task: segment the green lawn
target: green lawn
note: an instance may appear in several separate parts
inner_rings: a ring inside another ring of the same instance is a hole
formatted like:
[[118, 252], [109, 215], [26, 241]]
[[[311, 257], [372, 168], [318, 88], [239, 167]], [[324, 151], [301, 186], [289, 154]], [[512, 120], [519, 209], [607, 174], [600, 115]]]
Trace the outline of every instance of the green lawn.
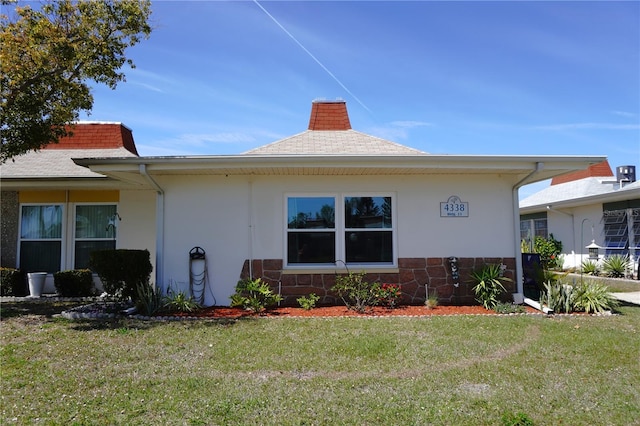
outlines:
[[143, 322], [123, 320], [112, 322], [75, 322], [16, 311], [14, 305], [2, 304], [1, 353], [2, 392], [0, 424], [41, 424], [292, 425], [466, 425], [502, 425], [505, 418], [519, 415], [537, 425], [623, 425], [640, 423], [640, 307], [622, 307], [619, 315], [605, 317], [521, 315], [517, 316], [471, 316], [414, 318], [248, 319], [235, 322]]

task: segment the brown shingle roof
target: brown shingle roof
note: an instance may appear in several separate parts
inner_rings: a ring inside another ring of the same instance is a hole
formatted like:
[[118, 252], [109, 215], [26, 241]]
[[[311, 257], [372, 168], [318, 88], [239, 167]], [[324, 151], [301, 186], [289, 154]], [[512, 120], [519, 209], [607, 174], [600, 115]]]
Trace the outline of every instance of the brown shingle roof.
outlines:
[[348, 115], [345, 101], [313, 101], [308, 130], [298, 134], [251, 150], [244, 153], [246, 155], [425, 155], [425, 152], [396, 143], [359, 132], [351, 129], [350, 121]]

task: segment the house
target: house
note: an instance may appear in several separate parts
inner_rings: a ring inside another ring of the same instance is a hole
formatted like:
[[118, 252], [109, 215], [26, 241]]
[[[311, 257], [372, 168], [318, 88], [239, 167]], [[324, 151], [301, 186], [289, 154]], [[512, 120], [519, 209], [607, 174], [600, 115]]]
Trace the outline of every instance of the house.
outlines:
[[587, 169], [552, 178], [550, 186], [522, 200], [520, 204], [521, 238], [529, 245], [535, 236], [547, 237], [552, 234], [556, 240], [561, 241], [563, 246], [564, 268], [580, 268], [582, 262], [589, 258], [589, 245], [592, 249], [591, 256], [593, 260], [616, 254], [627, 255], [635, 262], [632, 270], [637, 271], [637, 263], [640, 252], [640, 182], [636, 180], [636, 170], [634, 165], [617, 166], [615, 176], [608, 162], [604, 161], [590, 166]]
[[[152, 157], [95, 155], [91, 152], [73, 153], [74, 162], [113, 187], [118, 192], [117, 215], [111, 222], [117, 227], [116, 248], [149, 248], [154, 255], [155, 281], [161, 289], [199, 291], [205, 305], [227, 305], [239, 277], [263, 278], [285, 297], [284, 303], [291, 304], [300, 296], [316, 293], [324, 304], [337, 302], [330, 290], [337, 273], [366, 271], [368, 279], [401, 284], [405, 303], [424, 303], [427, 290], [437, 292], [442, 303], [468, 303], [473, 301], [468, 278], [471, 271], [488, 263], [503, 263], [506, 276], [515, 279], [509, 291], [522, 294], [518, 197], [518, 187], [573, 172], [603, 161], [603, 157], [435, 155], [352, 130], [345, 101], [313, 101], [308, 129], [295, 135], [238, 155], [208, 156]], [[69, 258], [73, 258], [70, 239], [66, 244]], [[11, 190], [22, 192], [18, 178]], [[6, 241], [2, 244], [20, 245], [21, 241]], [[22, 209], [33, 202], [19, 203]]]
[[[30, 152], [0, 165], [0, 186], [2, 243], [0, 252], [1, 264], [6, 267], [19, 267], [27, 271], [45, 271], [49, 273], [44, 292], [55, 292], [52, 273], [61, 270], [87, 268], [89, 251], [97, 249], [131, 247], [155, 249], [154, 225], [155, 219], [154, 194], [147, 191], [127, 191], [128, 184], [91, 171], [74, 163], [72, 158], [89, 156], [99, 158], [129, 158], [138, 156], [131, 130], [120, 123], [86, 122], [73, 125], [73, 134], [36, 152]], [[122, 215], [136, 221], [135, 228], [119, 227]]]

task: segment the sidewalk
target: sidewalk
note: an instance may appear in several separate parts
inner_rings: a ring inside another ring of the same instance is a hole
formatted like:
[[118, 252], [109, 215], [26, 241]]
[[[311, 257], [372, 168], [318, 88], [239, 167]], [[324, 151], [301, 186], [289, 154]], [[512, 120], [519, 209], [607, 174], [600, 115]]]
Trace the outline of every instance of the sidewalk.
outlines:
[[617, 300], [637, 305], [640, 305], [640, 292], [626, 292], [622, 293], [611, 293]]

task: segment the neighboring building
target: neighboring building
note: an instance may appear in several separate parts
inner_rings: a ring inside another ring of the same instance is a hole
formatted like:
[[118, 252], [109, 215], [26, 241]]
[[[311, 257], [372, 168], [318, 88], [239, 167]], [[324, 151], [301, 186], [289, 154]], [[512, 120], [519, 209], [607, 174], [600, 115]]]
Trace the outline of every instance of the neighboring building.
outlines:
[[[143, 157], [129, 155], [113, 158], [88, 152], [74, 153], [76, 162], [118, 190], [116, 248], [148, 248], [153, 252], [156, 283], [162, 289], [186, 290], [206, 276], [205, 304], [227, 305], [239, 277], [261, 277], [284, 295], [286, 303], [295, 304], [296, 297], [316, 292], [323, 303], [336, 302], [330, 290], [337, 273], [345, 272], [345, 264], [352, 271], [367, 271], [368, 279], [401, 284], [405, 303], [423, 303], [427, 284], [430, 291], [437, 290], [442, 303], [470, 303], [475, 298], [470, 290], [469, 273], [487, 263], [503, 263], [506, 275], [516, 281], [509, 290], [522, 293], [518, 208], [518, 187], [579, 170], [605, 159], [601, 157], [434, 155], [352, 130], [344, 101], [314, 101], [307, 131], [242, 154], [219, 156]], [[189, 253], [197, 246], [206, 252], [205, 259], [190, 259]], [[451, 257], [457, 262], [458, 280], [451, 270]], [[68, 260], [74, 257], [70, 239], [67, 243]], [[19, 190], [19, 181], [14, 181], [13, 191]], [[76, 266], [69, 260], [60, 267]]]
[[[154, 197], [152, 193], [126, 190], [131, 186], [124, 182], [114, 180], [75, 164], [72, 159], [80, 157], [117, 158], [138, 157], [131, 130], [119, 123], [85, 123], [74, 125], [72, 136], [61, 139], [59, 143], [49, 145], [39, 151], [18, 156], [0, 166], [2, 244], [0, 252], [2, 266], [19, 267], [28, 271], [45, 271], [51, 273], [61, 270], [87, 268], [89, 252], [96, 249], [121, 247], [146, 248], [155, 253], [154, 224], [155, 220]], [[145, 219], [130, 227], [131, 221], [121, 222], [120, 217]], [[52, 275], [47, 280], [45, 291], [54, 292]]]
[[520, 202], [521, 238], [529, 246], [535, 236], [549, 237], [552, 233], [555, 238], [563, 243], [564, 268], [579, 268], [583, 260], [589, 257], [588, 245], [594, 243], [599, 246], [599, 258], [614, 254], [629, 255], [636, 263], [640, 254], [640, 182], [636, 181], [636, 171], [633, 165], [617, 166], [615, 177], [608, 162], [606, 161], [591, 166], [585, 170], [554, 178], [549, 187], [530, 196]]

